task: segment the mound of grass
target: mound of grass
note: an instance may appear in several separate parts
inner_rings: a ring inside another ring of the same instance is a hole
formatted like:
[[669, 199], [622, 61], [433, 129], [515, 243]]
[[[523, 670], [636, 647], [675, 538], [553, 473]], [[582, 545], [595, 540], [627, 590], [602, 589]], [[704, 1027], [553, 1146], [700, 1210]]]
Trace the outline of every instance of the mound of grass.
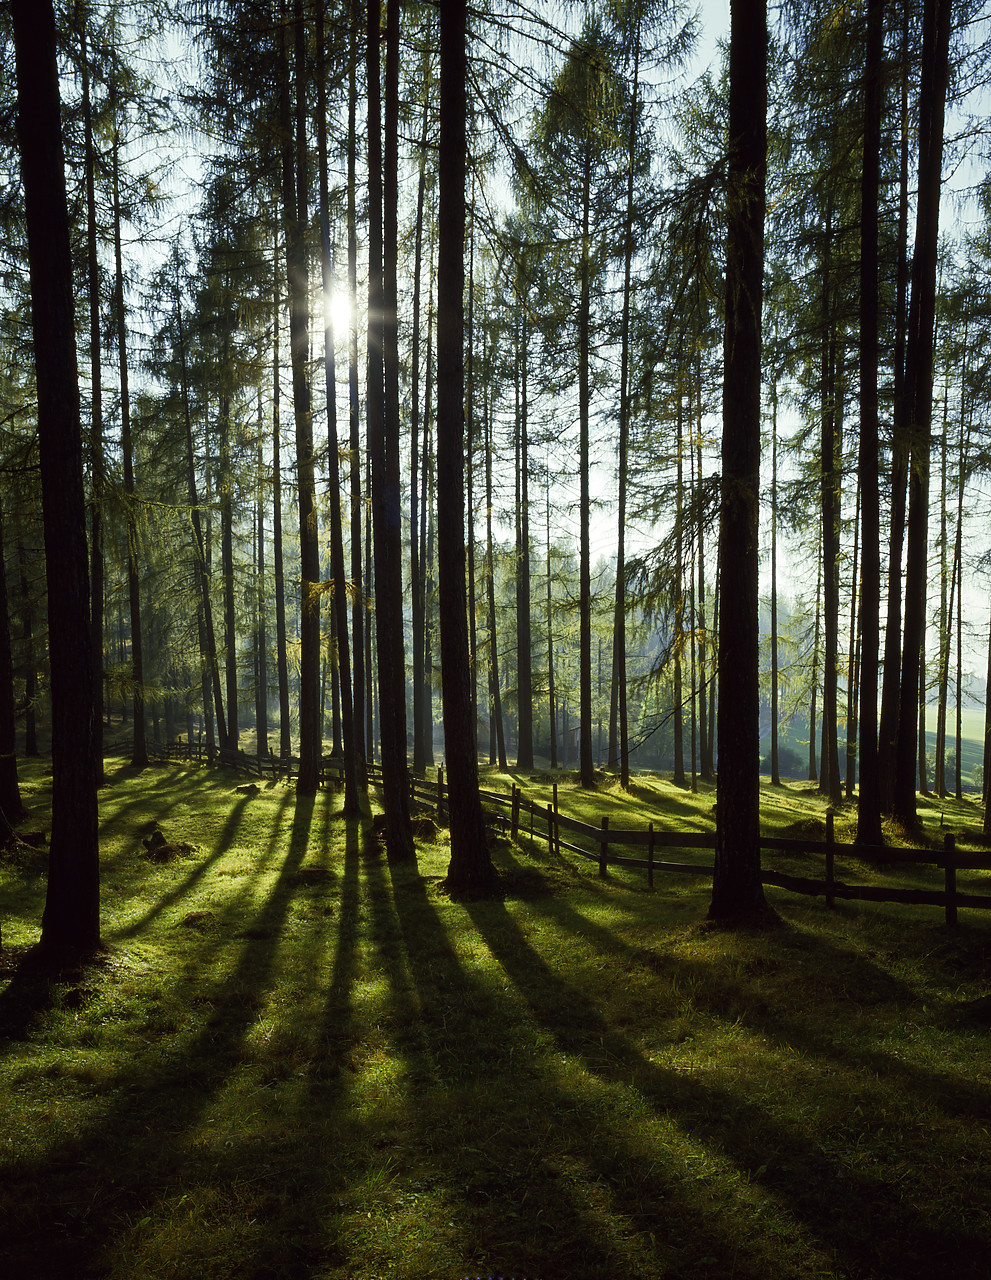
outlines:
[[[449, 855], [446, 832], [424, 826], [415, 867], [391, 868], [368, 823], [340, 819], [333, 794], [306, 801], [280, 786], [241, 796], [224, 773], [170, 768], [135, 774], [123, 768], [101, 796], [106, 956], [61, 984], [27, 987], [13, 965], [0, 975], [0, 1250], [5, 1274], [24, 1278], [380, 1280], [445, 1280], [485, 1274], [559, 1280], [875, 1277], [879, 1280], [986, 1277], [991, 1244], [987, 999], [991, 929], [973, 913], [951, 933], [930, 908], [842, 906], [835, 910], [769, 890], [785, 927], [768, 932], [713, 932], [702, 927], [709, 888], [699, 877], [668, 877], [651, 894], [633, 873], [600, 881], [593, 865], [496, 841], [501, 893], [490, 901], [452, 902], [440, 888]], [[594, 798], [619, 826], [661, 821], [675, 803], [677, 821], [711, 822], [712, 793], [693, 796], [644, 778], [633, 798], [603, 786]], [[0, 868], [4, 938], [18, 956], [38, 936], [45, 851]], [[799, 788], [765, 799], [768, 827], [819, 821], [822, 811]], [[194, 854], [157, 862], [143, 855], [152, 825]], [[37, 777], [31, 826], [44, 826], [45, 779]], [[569, 790], [577, 814], [591, 800]]]

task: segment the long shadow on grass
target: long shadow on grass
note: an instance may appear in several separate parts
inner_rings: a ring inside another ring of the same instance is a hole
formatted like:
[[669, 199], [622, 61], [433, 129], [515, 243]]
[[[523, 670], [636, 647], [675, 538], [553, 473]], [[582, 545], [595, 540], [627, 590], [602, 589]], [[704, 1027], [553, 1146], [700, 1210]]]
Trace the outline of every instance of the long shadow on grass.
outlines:
[[[676, 1201], [711, 1242], [721, 1235], [711, 1213], [689, 1207], [673, 1179], [661, 1173], [646, 1187], [648, 1158], [623, 1149], [622, 1137], [612, 1143], [610, 1161], [585, 1152], [585, 1124], [595, 1123], [594, 1104], [568, 1094], [542, 1041], [543, 1033], [497, 983], [480, 981], [465, 969], [420, 879], [393, 869], [392, 894], [387, 893], [380, 866], [369, 864], [368, 874], [377, 946], [393, 992], [395, 1043], [406, 1059], [406, 1107], [415, 1130], [412, 1160], [421, 1162], [420, 1176], [440, 1185], [457, 1218], [457, 1239], [450, 1244], [461, 1267], [539, 1276], [580, 1275], [587, 1280], [626, 1275], [662, 1275], [651, 1257], [650, 1233], [661, 1233], [664, 1215]], [[639, 1188], [635, 1207], [617, 1212], [617, 1168], [632, 1169]]]
[[[782, 938], [775, 934], [771, 940], [785, 953], [784, 962], [814, 952], [815, 964], [804, 963], [810, 974], [802, 1003], [809, 1016], [800, 1020], [780, 1017], [774, 1008], [748, 987], [763, 971], [759, 961], [752, 973], [721, 974], [716, 966], [685, 959], [667, 949], [632, 946], [576, 909], [568, 901], [550, 893], [532, 896], [529, 906], [567, 932], [591, 940], [619, 966], [637, 965], [691, 993], [693, 1005], [713, 1016], [728, 1019], [778, 1043], [819, 1059], [863, 1072], [869, 1077], [888, 1078], [899, 1090], [910, 1090], [952, 1116], [962, 1115], [982, 1124], [991, 1118], [991, 1099], [986, 1089], [950, 1071], [927, 1071], [889, 1053], [859, 1048], [841, 1034], [830, 1036], [827, 1010], [838, 1003], [850, 1010], [895, 1004], [911, 1010], [919, 999], [912, 988], [863, 956], [839, 947], [821, 935], [805, 936], [789, 931]], [[593, 892], [599, 887], [590, 881]]]
[[[156, 1224], [163, 1244], [169, 1244], [170, 1215], [202, 1194], [206, 1204], [221, 1208], [230, 1200], [232, 1216], [237, 1217], [235, 1188], [224, 1183], [235, 1176], [224, 1148], [192, 1138], [204, 1112], [224, 1087], [242, 1055], [243, 1043], [275, 978], [275, 959], [297, 881], [296, 873], [307, 850], [314, 801], [300, 797], [296, 805], [288, 852], [267, 898], [244, 935], [238, 958], [227, 974], [214, 981], [204, 980], [201, 1001], [210, 1013], [186, 1038], [170, 1041], [137, 1070], [129, 1062], [116, 1078], [104, 1081], [103, 1090], [112, 1100], [94, 1121], [77, 1123], [68, 1098], [55, 1120], [69, 1132], [36, 1160], [12, 1161], [0, 1180], [10, 1190], [0, 1228], [0, 1253], [10, 1274], [25, 1280], [104, 1275], [116, 1265], [118, 1275], [137, 1275], [123, 1259], [137, 1246], [149, 1243], [135, 1224]], [[275, 1272], [253, 1266], [251, 1250], [242, 1250], [237, 1275], [309, 1275], [302, 1262]], [[259, 1225], [244, 1243], [260, 1254], [269, 1248]], [[193, 1274], [199, 1271], [196, 1257], [182, 1259], [180, 1246], [180, 1273]], [[278, 1172], [270, 1167], [261, 1176], [276, 1177]], [[197, 956], [191, 953], [189, 968], [196, 968]]]
[[[210, 854], [197, 863], [182, 881], [171, 889], [137, 919], [115, 935], [121, 939], [131, 938], [141, 933], [165, 911], [190, 894], [207, 874], [231, 847], [242, 824], [250, 797], [242, 796], [236, 802], [225, 820], [223, 828]], [[276, 827], [279, 819], [292, 800], [292, 794], [286, 791], [281, 801], [278, 815], [272, 822]]]
[[[466, 906], [475, 924], [542, 1026], [552, 1035], [562, 1051], [582, 1061], [591, 1074], [643, 1096], [659, 1116], [667, 1116], [728, 1159], [748, 1178], [786, 1206], [795, 1220], [856, 1275], [865, 1267], [868, 1275], [896, 1280], [932, 1280], [934, 1258], [938, 1258], [942, 1274], [987, 1280], [987, 1240], [930, 1226], [921, 1214], [900, 1203], [897, 1192], [877, 1179], [852, 1171], [826, 1156], [795, 1127], [776, 1119], [740, 1093], [655, 1064], [605, 1019], [598, 1007], [547, 965], [503, 903], [477, 903]], [[569, 914], [557, 903], [545, 908], [560, 919]]]

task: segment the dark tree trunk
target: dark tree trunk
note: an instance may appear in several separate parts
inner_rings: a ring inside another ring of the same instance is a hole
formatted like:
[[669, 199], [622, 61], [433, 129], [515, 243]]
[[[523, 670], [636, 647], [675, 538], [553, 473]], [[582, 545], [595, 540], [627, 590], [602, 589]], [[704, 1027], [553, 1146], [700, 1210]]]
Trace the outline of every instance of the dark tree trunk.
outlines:
[[490, 891], [495, 877], [488, 850], [478, 787], [477, 743], [472, 708], [465, 585], [464, 380], [464, 277], [467, 38], [465, 0], [441, 0], [438, 312], [437, 337], [437, 484], [442, 497], [437, 511], [443, 709], [451, 820], [451, 855], [446, 884], [450, 893], [469, 896]]
[[534, 766], [533, 729], [531, 574], [529, 509], [528, 358], [529, 327], [527, 309], [529, 301], [527, 284], [524, 276], [522, 289], [517, 296], [520, 311], [517, 361], [519, 373], [518, 438], [517, 482], [518, 486], [517, 558], [516, 569], [517, 689], [518, 719], [517, 770], [532, 770]]
[[195, 460], [188, 389], [185, 339], [178, 283], [176, 289], [176, 326], [180, 372], [180, 386], [185, 434], [187, 489], [195, 547], [196, 578], [200, 599], [200, 617], [202, 621], [204, 646], [203, 655], [213, 699], [213, 707], [220, 744], [227, 745], [227, 733], [213, 621], [209, 570], [201, 523], [196, 477]]
[[424, 571], [421, 543], [422, 531], [421, 510], [425, 486], [419, 480], [422, 468], [420, 430], [420, 345], [423, 230], [426, 187], [426, 152], [428, 136], [428, 96], [425, 87], [420, 139], [420, 152], [414, 235], [414, 258], [412, 296], [412, 321], [410, 367], [410, 584], [412, 639], [413, 770], [421, 774], [426, 766], [426, 745], [424, 704], [427, 695], [424, 665], [425, 621]]
[[951, 0], [926, 0], [923, 19], [923, 61], [920, 101], [919, 193], [906, 355], [906, 427], [910, 446], [908, 536], [901, 676], [895, 758], [893, 812], [902, 822], [915, 825], [917, 816], [915, 783], [920, 681], [920, 657], [925, 627], [925, 596], [928, 573], [928, 516], [933, 374], [933, 353], [939, 204], [941, 180], [944, 111], [947, 80]]
[[343, 542], [340, 464], [337, 420], [335, 338], [329, 304], [334, 288], [333, 267], [331, 256], [326, 118], [327, 114], [323, 10], [321, 5], [317, 18], [318, 146], [319, 152], [323, 287], [326, 310], [325, 325], [325, 374], [327, 407], [331, 554], [341, 728], [343, 736], [345, 789], [344, 806], [345, 813], [357, 813], [359, 808], [359, 788], [365, 785], [363, 762], [357, 757], [351, 675], [346, 573]]
[[357, 223], [357, 139], [356, 134], [357, 84], [356, 80], [360, 41], [359, 0], [351, 0], [350, 7], [347, 149], [347, 256], [348, 294], [350, 303], [349, 348], [349, 444], [350, 562], [353, 598], [352, 617], [352, 688], [355, 752], [363, 777], [366, 757], [365, 698], [366, 666], [365, 662], [366, 604], [363, 592], [361, 470], [358, 373]]
[[369, 0], [367, 34], [369, 242], [369, 303], [367, 405], [375, 561], [376, 651], [379, 673], [379, 725], [387, 847], [391, 861], [415, 858], [409, 818], [406, 728], [406, 694], [402, 599], [396, 291], [396, 250], [398, 123], [398, 9], [396, 0], [390, 0], [387, 10], [387, 50], [384, 136], [380, 95], [380, 10], [377, 0]]
[[865, 72], [864, 133], [861, 186], [860, 341], [860, 423], [859, 468], [861, 516], [861, 568], [859, 714], [859, 776], [857, 842], [873, 845], [883, 844], [880, 810], [880, 783], [878, 749], [878, 672], [880, 596], [880, 531], [878, 389], [877, 379], [879, 314], [878, 264], [878, 204], [880, 173], [880, 152], [884, 0], [868, 0], [868, 37]]
[[910, 130], [908, 92], [910, 74], [909, 23], [910, 5], [904, 2], [901, 51], [901, 129], [897, 231], [898, 255], [893, 373], [894, 407], [890, 487], [891, 491], [890, 508], [884, 650], [878, 732], [878, 783], [881, 812], [891, 813], [894, 805], [895, 750], [897, 733], [901, 652], [902, 568], [909, 447], [906, 422], [905, 371], [909, 270], [907, 237], [909, 198], [909, 142]]
[[293, 0], [295, 112], [291, 111], [288, 34], [283, 32], [281, 54], [282, 199], [286, 241], [287, 278], [289, 289], [290, 347], [295, 425], [300, 554], [300, 647], [298, 796], [312, 795], [317, 791], [320, 763], [320, 573], [315, 484], [311, 394], [308, 370], [309, 345], [307, 252], [306, 248], [307, 190], [305, 130], [306, 42], [301, 0]]
[[75, 343], [73, 286], [52, 5], [38, 0], [12, 0], [18, 88], [18, 128], [27, 225], [38, 407], [38, 428], [49, 603], [49, 645], [51, 670], [53, 787], [47, 894], [42, 924], [41, 949], [53, 956], [91, 952], [100, 946], [98, 826], [93, 729], [94, 715], [80, 409]]
[[[264, 482], [263, 421], [261, 406], [261, 388], [259, 384], [258, 401], [258, 435], [256, 453], [256, 528], [257, 540], [256, 567], [256, 622], [255, 637], [256, 671], [256, 752], [260, 757], [268, 754], [268, 658], [266, 568], [266, 535], [265, 516], [266, 498]], [[262, 367], [261, 351], [259, 351], [258, 367]]]
[[93, 137], [88, 54], [85, 17], [80, 17], [80, 28], [87, 219], [87, 263], [90, 334], [91, 401], [89, 442], [90, 456], [90, 560], [91, 642], [93, 661], [94, 732], [93, 743], [97, 782], [104, 781], [103, 746], [103, 706], [104, 684], [103, 637], [105, 582], [103, 536], [103, 492], [105, 477], [102, 426], [102, 348], [95, 187], [96, 160]]
[[[235, 750], [239, 747], [239, 706], [233, 541], [233, 475], [230, 453], [230, 396], [226, 386], [220, 395], [219, 416], [219, 510], [221, 526], [221, 564], [226, 692], [226, 732], [221, 731], [220, 746]], [[226, 383], [230, 377], [227, 343], [225, 339], [223, 366], [220, 371], [221, 380]]]
[[766, 157], [766, 75], [767, 53], [766, 7], [763, 0], [734, 0], [731, 8], [729, 133], [720, 556], [720, 591], [717, 828], [710, 919], [726, 923], [760, 920], [769, 914], [762, 887], [759, 836], [759, 696], [758, 541], [761, 371], [761, 327]]
[[278, 262], [278, 245], [276, 242], [273, 287], [273, 564], [276, 617], [276, 657], [280, 720], [280, 758], [287, 762], [292, 754], [292, 742], [287, 653], [287, 637], [283, 543], [281, 451], [281, 371], [279, 338], [281, 313]]
[[578, 321], [579, 475], [580, 494], [579, 611], [579, 771], [581, 787], [588, 788], [594, 784], [591, 738], [591, 624], [589, 419], [590, 411], [590, 280], [591, 266], [589, 258], [590, 217], [591, 145], [586, 142], [583, 189], [581, 260], [580, 267], [580, 291]]
[[132, 707], [134, 719], [132, 765], [138, 769], [148, 765], [144, 700], [144, 666], [138, 557], [139, 553], [130, 407], [126, 317], [122, 260], [119, 164], [120, 141], [115, 102], [112, 171], [115, 269], [116, 273], [115, 294], [116, 327], [120, 378], [121, 443], [127, 540], [127, 573], [131, 644]]

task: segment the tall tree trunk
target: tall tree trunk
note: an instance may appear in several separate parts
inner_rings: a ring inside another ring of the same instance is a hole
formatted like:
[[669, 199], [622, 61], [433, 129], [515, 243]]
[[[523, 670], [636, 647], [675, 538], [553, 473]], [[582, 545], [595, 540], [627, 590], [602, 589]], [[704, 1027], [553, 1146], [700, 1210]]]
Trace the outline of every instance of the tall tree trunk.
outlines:
[[[709, 675], [710, 665], [708, 658], [710, 642], [706, 621], [705, 520], [700, 513], [697, 532], [698, 548], [698, 597], [697, 614], [699, 669], [700, 774], [704, 782], [711, 782], [715, 775], [713, 741], [715, 722], [714, 711], [710, 713], [710, 700], [714, 698], [716, 687], [715, 678]], [[697, 475], [700, 486], [703, 478], [702, 433], [703, 418], [702, 397], [702, 372], [700, 361], [696, 389], [696, 437]], [[717, 629], [714, 617], [714, 634]]]
[[420, 515], [424, 487], [419, 481], [421, 468], [420, 417], [420, 341], [423, 231], [426, 188], [426, 153], [428, 137], [428, 98], [429, 61], [424, 59], [424, 99], [421, 123], [415, 223], [410, 367], [410, 589], [412, 636], [413, 771], [421, 774], [426, 768], [426, 745], [424, 704], [426, 696], [424, 663], [425, 625], [424, 572], [421, 550], [422, 528]]
[[465, 585], [464, 382], [464, 281], [467, 41], [466, 0], [440, 0], [440, 140], [439, 165], [437, 379], [437, 486], [442, 497], [437, 512], [443, 707], [451, 823], [451, 856], [446, 883], [450, 893], [469, 895], [487, 892], [496, 878], [488, 850], [478, 787], [477, 745], [471, 695]]
[[591, 143], [586, 141], [583, 180], [583, 189], [578, 336], [579, 457], [579, 523], [579, 777], [582, 788], [590, 788], [594, 782], [591, 737], [591, 602], [590, 535], [589, 421], [590, 411], [590, 259]]
[[409, 818], [406, 742], [406, 694], [402, 600], [396, 292], [396, 261], [398, 85], [398, 0], [389, 0], [386, 15], [385, 131], [383, 136], [380, 93], [380, 12], [377, 0], [369, 3], [367, 36], [369, 239], [369, 299], [367, 405], [375, 557], [376, 647], [378, 666], [379, 712], [384, 807], [388, 855], [392, 861], [415, 858]]
[[360, 0], [351, 0], [349, 7], [348, 112], [347, 135], [347, 195], [346, 200], [347, 268], [350, 321], [348, 338], [349, 400], [349, 443], [350, 563], [353, 601], [351, 621], [352, 644], [351, 649], [353, 681], [352, 688], [355, 752], [363, 777], [365, 773], [366, 750], [365, 711], [366, 665], [365, 661], [366, 605], [362, 567], [362, 519], [360, 425], [358, 362], [357, 231], [357, 148], [356, 125], [357, 101], [357, 68], [360, 46]]
[[273, 568], [275, 591], [276, 623], [276, 656], [280, 717], [280, 760], [288, 762], [292, 754], [292, 737], [287, 652], [287, 635], [283, 541], [281, 448], [281, 387], [280, 328], [281, 312], [280, 281], [278, 266], [279, 253], [276, 233], [275, 259], [273, 285], [273, 454], [272, 466], [273, 486]]
[[353, 814], [359, 811], [359, 788], [365, 785], [364, 770], [356, 751], [350, 656], [348, 607], [342, 521], [340, 458], [337, 419], [335, 339], [330, 302], [335, 291], [334, 270], [331, 253], [327, 141], [326, 60], [324, 38], [323, 7], [319, 6], [317, 12], [318, 145], [322, 243], [322, 276], [325, 312], [324, 340], [326, 400], [327, 405], [331, 560], [341, 723], [344, 751], [344, 811]]
[[42, 923], [41, 948], [54, 958], [69, 953], [88, 953], [100, 946], [98, 824], [93, 728], [94, 717], [80, 408], [74, 332], [74, 300], [61, 128], [54, 14], [51, 4], [40, 0], [11, 0], [18, 89], [18, 129], [27, 231], [38, 408], [38, 432], [48, 584], [52, 714], [53, 793], [46, 902]]
[[522, 268], [518, 268], [517, 275], [522, 287], [517, 289], [519, 320], [517, 359], [519, 390], [517, 417], [518, 456], [517, 461], [517, 539], [515, 585], [516, 589], [517, 685], [518, 722], [517, 769], [530, 771], [534, 768], [531, 585], [531, 562], [529, 504], [529, 391], [528, 387], [529, 289], [525, 274], [521, 276]]
[[948, 73], [948, 52], [952, 0], [926, 0], [923, 18], [923, 62], [919, 109], [920, 137], [917, 217], [906, 357], [907, 432], [910, 446], [908, 529], [903, 644], [893, 799], [893, 812], [902, 822], [914, 825], [917, 819], [915, 779], [916, 715], [919, 708], [920, 656], [925, 627], [925, 593], [927, 577], [929, 474], [931, 431], [936, 273], [945, 97]]
[[[434, 694], [433, 639], [436, 611], [434, 571], [435, 490], [431, 451], [431, 425], [433, 410], [433, 328], [434, 312], [432, 293], [428, 302], [422, 465], [421, 477], [420, 542], [420, 563], [423, 582], [423, 673], [424, 695], [422, 711], [424, 760], [426, 766], [434, 766]], [[429, 276], [433, 280], [433, 254], [431, 253]], [[472, 704], [472, 717], [476, 713]]]
[[239, 745], [239, 697], [233, 542], [233, 473], [230, 450], [230, 394], [228, 386], [231, 375], [229, 366], [228, 343], [225, 337], [222, 368], [219, 372], [222, 385], [219, 404], [219, 509], [221, 525], [221, 565], [226, 693], [226, 734], [220, 737], [220, 746], [235, 751]]
[[[268, 658], [266, 570], [266, 535], [265, 518], [266, 496], [263, 480], [264, 472], [263, 439], [264, 423], [261, 400], [261, 384], [258, 386], [258, 433], [256, 451], [256, 528], [257, 542], [256, 565], [256, 620], [255, 641], [256, 663], [256, 751], [259, 756], [266, 756], [269, 750], [268, 735]], [[259, 350], [259, 367], [263, 366]]]
[[839, 390], [836, 366], [837, 342], [832, 271], [833, 209], [829, 196], [824, 233], [822, 285], [821, 442], [821, 504], [823, 607], [823, 692], [822, 713], [823, 747], [820, 765], [819, 790], [837, 807], [842, 801], [838, 763], [837, 707], [839, 580], [839, 549], [838, 506], [840, 481], [838, 459]]
[[725, 330], [720, 545], [720, 622], [717, 825], [710, 919], [728, 923], [761, 919], [769, 914], [761, 882], [759, 832], [759, 687], [758, 547], [761, 369], [761, 318], [763, 283], [766, 152], [766, 87], [767, 37], [765, 0], [733, 0], [731, 7]]
[[901, 660], [902, 574], [909, 454], [905, 364], [908, 315], [909, 260], [908, 249], [909, 173], [909, 83], [911, 72], [909, 19], [910, 4], [902, 4], [900, 104], [901, 126], [897, 231], [898, 254], [894, 354], [893, 360], [894, 408], [892, 439], [891, 485], [884, 650], [878, 732], [878, 783], [881, 812], [892, 813], [894, 806], [895, 762], [899, 699], [899, 681]]
[[121, 440], [127, 537], [127, 573], [131, 639], [131, 655], [132, 703], [134, 720], [132, 766], [143, 769], [148, 763], [144, 706], [144, 665], [138, 556], [139, 552], [129, 391], [126, 318], [122, 258], [119, 154], [121, 147], [117, 111], [116, 94], [113, 90], [114, 136], [112, 158], [112, 192], [114, 227], [115, 283], [115, 311], [120, 377]]
[[281, 52], [282, 188], [290, 319], [290, 349], [295, 423], [300, 552], [300, 659], [298, 795], [314, 795], [318, 785], [321, 752], [319, 695], [320, 673], [320, 571], [316, 505], [311, 394], [308, 372], [309, 341], [308, 310], [308, 276], [305, 231], [307, 224], [307, 191], [305, 126], [306, 112], [306, 40], [301, 0], [293, 0], [295, 114], [290, 109], [288, 34], [283, 31]]
[[860, 434], [858, 464], [860, 491], [861, 547], [859, 721], [857, 842], [872, 845], [882, 844], [878, 709], [880, 586], [880, 516], [878, 396], [879, 304], [878, 271], [878, 213], [882, 92], [881, 77], [884, 48], [884, 0], [868, 0], [861, 193], [860, 332], [859, 336], [860, 370]]
[[103, 493], [105, 478], [102, 420], [102, 347], [95, 186], [96, 159], [93, 136], [88, 53], [85, 17], [77, 13], [79, 23], [84, 129], [85, 176], [87, 211], [87, 266], [90, 331], [91, 405], [89, 441], [90, 463], [90, 608], [94, 706], [93, 741], [97, 784], [104, 782], [103, 743], [103, 712], [104, 678], [103, 639], [105, 580], [103, 533]]
[[684, 761], [683, 689], [682, 663], [684, 598], [683, 587], [684, 558], [682, 525], [684, 472], [683, 463], [684, 425], [683, 419], [684, 404], [680, 378], [677, 392], [676, 484], [674, 593], [673, 660], [673, 707], [672, 711], [674, 763], [673, 784], [683, 789], [686, 784]]
[[187, 370], [186, 347], [179, 288], [177, 280], [175, 303], [176, 332], [180, 370], [180, 388], [183, 410], [188, 500], [195, 547], [195, 570], [199, 599], [199, 615], [202, 619], [204, 644], [203, 653], [213, 699], [213, 708], [221, 745], [227, 744], [227, 732], [215, 638], [210, 587], [210, 570], [203, 535], [197, 486]]
[[494, 763], [497, 758], [500, 770], [505, 772], [508, 766], [506, 753], [499, 662], [499, 655], [494, 578], [494, 557], [492, 511], [492, 458], [493, 452], [491, 407], [487, 393], [484, 414], [486, 509], [486, 581], [489, 648], [490, 708], [490, 762]]
[[940, 594], [937, 690], [937, 715], [934, 763], [934, 788], [936, 795], [942, 798], [946, 796], [945, 764], [947, 708], [952, 627], [953, 601], [955, 594], [955, 563], [951, 581], [947, 581], [948, 559], [947, 464], [950, 377], [947, 369], [943, 400], [943, 419], [940, 446], [940, 533], [939, 537], [940, 555]]

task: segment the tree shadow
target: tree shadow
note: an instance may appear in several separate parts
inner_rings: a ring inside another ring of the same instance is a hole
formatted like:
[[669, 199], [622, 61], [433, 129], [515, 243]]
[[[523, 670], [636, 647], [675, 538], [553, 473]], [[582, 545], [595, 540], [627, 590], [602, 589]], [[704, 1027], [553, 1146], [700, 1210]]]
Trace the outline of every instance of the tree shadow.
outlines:
[[[10, 1210], [0, 1225], [0, 1253], [11, 1273], [22, 1278], [101, 1275], [112, 1269], [115, 1251], [127, 1252], [138, 1222], [149, 1222], [156, 1207], [178, 1206], [200, 1187], [223, 1186], [226, 1176], [234, 1177], [236, 1150], [197, 1145], [194, 1135], [243, 1054], [243, 1046], [278, 979], [276, 961], [291, 902], [300, 889], [297, 873], [308, 848], [314, 801], [300, 798], [295, 807], [289, 848], [268, 895], [235, 943], [236, 958], [228, 970], [212, 974], [212, 958], [233, 919], [243, 919], [243, 904], [231, 907], [215, 937], [190, 932], [188, 957], [178, 980], [189, 983], [190, 1030], [179, 1033], [153, 1051], [131, 1057], [100, 1082], [100, 1095], [110, 1099], [104, 1109], [87, 1105], [77, 1117], [69, 1105], [58, 1113], [56, 1135], [43, 1154], [10, 1164]], [[322, 948], [323, 924], [309, 941], [315, 961]], [[283, 1268], [269, 1275], [311, 1274]], [[122, 1183], [121, 1170], [127, 1170], [134, 1181]], [[276, 1180], [279, 1171], [270, 1165], [266, 1175]], [[255, 1246], [266, 1249], [259, 1229]]]
[[[541, 1025], [553, 1036], [561, 1051], [584, 1062], [586, 1069], [604, 1082], [617, 1084], [646, 1098], [657, 1116], [666, 1116], [732, 1163], [750, 1184], [756, 1184], [787, 1205], [795, 1220], [847, 1269], [893, 1280], [930, 1280], [933, 1257], [940, 1257], [942, 1273], [977, 1280], [986, 1275], [987, 1240], [972, 1233], [949, 1230], [938, 1225], [938, 1211], [907, 1204], [897, 1189], [867, 1174], [856, 1172], [816, 1147], [798, 1127], [772, 1116], [763, 1106], [724, 1084], [662, 1066], [644, 1056], [639, 1047], [611, 1025], [598, 1008], [538, 955], [504, 903], [465, 904], [476, 926]], [[602, 942], [608, 931], [589, 927], [588, 922], [554, 899], [541, 899], [534, 904], [568, 929]], [[866, 1205], [876, 1229], [868, 1239], [862, 1234]], [[705, 1004], [705, 973], [693, 989]], [[777, 1027], [778, 1038], [795, 1033], [795, 1027]], [[836, 1055], [837, 1047], [822, 1043], [817, 1050]], [[609, 950], [614, 955], [622, 949], [610, 938]], [[760, 1030], [770, 1030], [771, 1018], [761, 1020]], [[801, 1182], [793, 1176], [796, 1169], [804, 1171]]]

